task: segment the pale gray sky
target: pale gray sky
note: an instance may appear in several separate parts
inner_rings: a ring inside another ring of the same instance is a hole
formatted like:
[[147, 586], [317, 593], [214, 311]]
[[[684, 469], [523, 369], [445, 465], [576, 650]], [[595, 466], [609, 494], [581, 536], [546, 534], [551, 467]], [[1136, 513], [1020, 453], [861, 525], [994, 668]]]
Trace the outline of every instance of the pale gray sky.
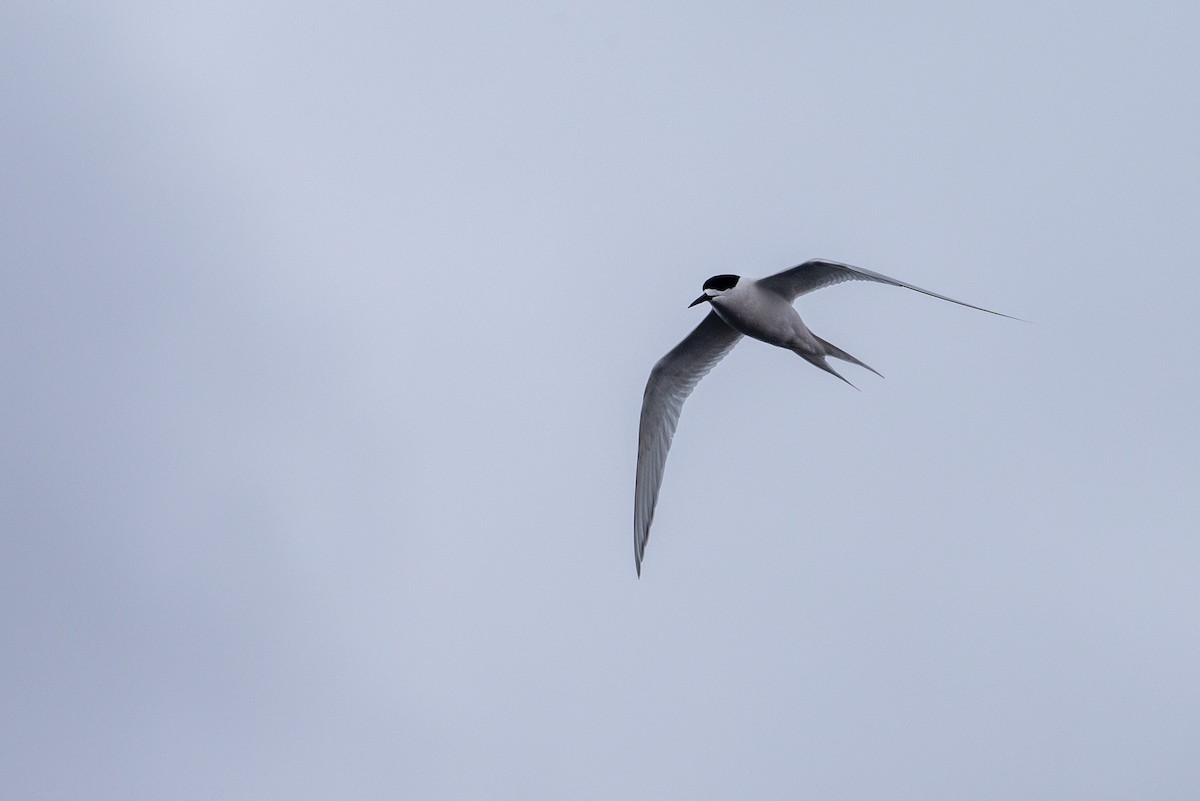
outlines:
[[[1195, 799], [1200, 792], [1200, 534], [1197, 324], [1200, 185], [1200, 15], [1187, 3], [862, 4], [487, 4], [336, 2], [15, 2], [0, 8], [0, 797], [16, 799], [1019, 799]], [[799, 301], [813, 330], [881, 370], [887, 380], [847, 367], [858, 393], [787, 353], [745, 341], [700, 386], [683, 412], [640, 582], [632, 561], [632, 494], [638, 408], [649, 367], [705, 314], [686, 307], [710, 274], [768, 274], [815, 255], [850, 262], [1034, 322], [1019, 324], [888, 287], [848, 283]]]

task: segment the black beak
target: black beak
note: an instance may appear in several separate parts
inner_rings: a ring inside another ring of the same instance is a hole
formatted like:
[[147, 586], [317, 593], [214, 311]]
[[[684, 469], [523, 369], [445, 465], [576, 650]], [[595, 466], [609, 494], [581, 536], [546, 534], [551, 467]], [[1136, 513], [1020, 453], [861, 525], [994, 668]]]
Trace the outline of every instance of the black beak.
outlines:
[[695, 300], [689, 304], [689, 308], [690, 308], [701, 303], [711, 301], [711, 297], [706, 294], [703, 294]]

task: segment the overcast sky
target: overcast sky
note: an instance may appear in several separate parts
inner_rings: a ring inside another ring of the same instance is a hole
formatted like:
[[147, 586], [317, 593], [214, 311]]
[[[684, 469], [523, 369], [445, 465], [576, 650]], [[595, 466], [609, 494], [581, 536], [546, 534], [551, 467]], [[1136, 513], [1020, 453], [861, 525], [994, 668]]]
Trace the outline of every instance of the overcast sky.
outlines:
[[[1188, 3], [723, 3], [69, 2], [9, 0], [0, 7], [0, 791], [5, 799], [914, 799], [1194, 799], [1200, 796], [1200, 372], [1197, 368], [1200, 230], [1200, 14]], [[632, 557], [632, 498], [639, 403], [649, 368], [704, 316], [687, 305], [714, 273], [760, 276], [817, 256], [850, 262], [1031, 321], [1020, 324], [882, 285], [842, 284], [797, 302], [810, 327], [888, 377], [845, 366], [859, 393], [786, 352], [746, 340], [700, 384], [682, 415], [640, 581]]]

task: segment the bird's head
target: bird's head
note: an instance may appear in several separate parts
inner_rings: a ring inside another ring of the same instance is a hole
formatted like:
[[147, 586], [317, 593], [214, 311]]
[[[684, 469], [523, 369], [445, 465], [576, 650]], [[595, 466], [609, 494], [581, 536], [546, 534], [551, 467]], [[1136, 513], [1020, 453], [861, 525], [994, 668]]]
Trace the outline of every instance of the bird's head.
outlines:
[[710, 302], [715, 298], [722, 296], [738, 285], [740, 277], [736, 275], [724, 274], [711, 277], [703, 284], [703, 294], [690, 304], [689, 308], [703, 302]]

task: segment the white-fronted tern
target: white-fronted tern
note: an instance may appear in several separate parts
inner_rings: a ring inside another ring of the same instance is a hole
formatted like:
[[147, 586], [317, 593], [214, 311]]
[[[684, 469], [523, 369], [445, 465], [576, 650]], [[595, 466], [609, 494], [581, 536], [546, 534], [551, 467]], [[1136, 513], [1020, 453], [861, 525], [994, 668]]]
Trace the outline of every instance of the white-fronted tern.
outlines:
[[713, 309], [693, 331], [653, 367], [646, 386], [641, 411], [634, 501], [634, 547], [636, 571], [639, 575], [667, 456], [684, 402], [699, 382], [745, 335], [791, 351], [849, 384], [826, 360], [830, 356], [879, 373], [855, 357], [810, 332], [792, 304], [799, 295], [849, 280], [866, 280], [910, 289], [933, 297], [1003, 317], [1009, 316], [941, 295], [875, 272], [828, 260], [814, 259], [769, 277], [756, 280], [728, 274], [715, 276], [704, 282], [703, 293], [690, 306], [708, 302]]

